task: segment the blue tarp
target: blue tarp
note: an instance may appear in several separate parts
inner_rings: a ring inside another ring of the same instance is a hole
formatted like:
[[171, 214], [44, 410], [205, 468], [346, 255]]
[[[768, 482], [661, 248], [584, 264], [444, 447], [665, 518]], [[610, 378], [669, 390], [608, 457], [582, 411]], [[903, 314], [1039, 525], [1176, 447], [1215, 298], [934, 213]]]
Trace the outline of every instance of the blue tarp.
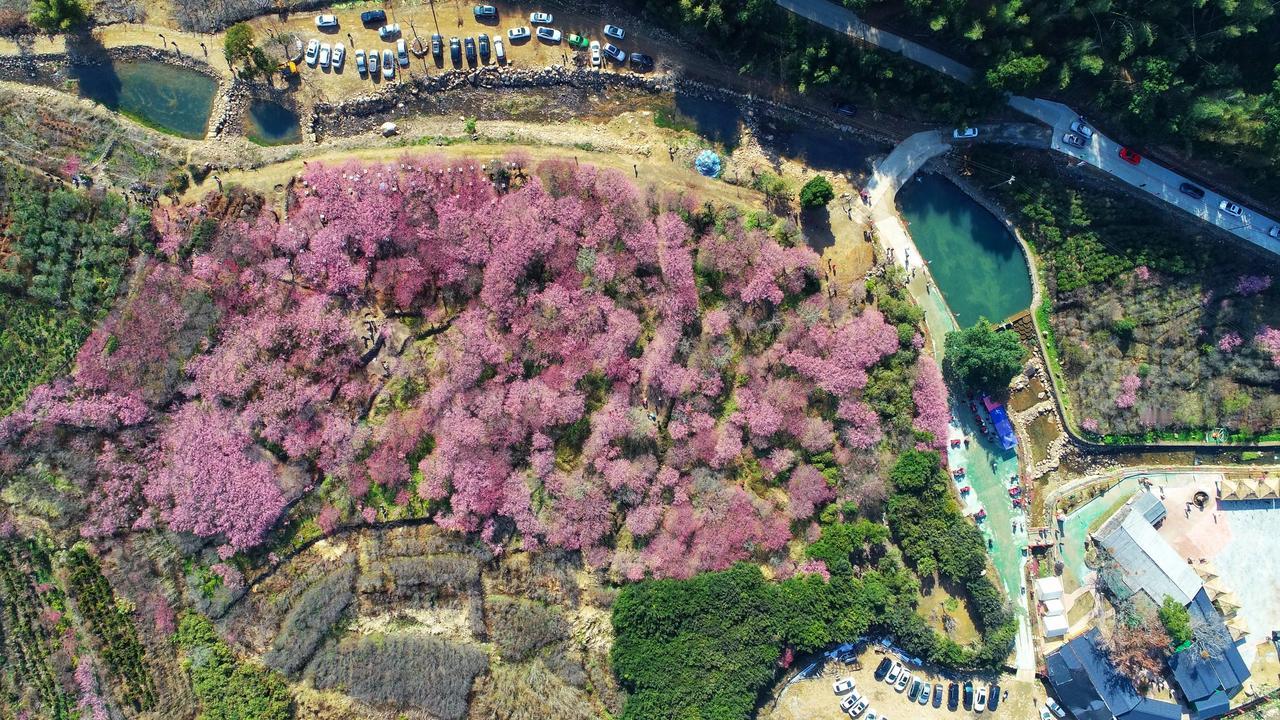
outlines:
[[1227, 700], [1240, 691], [1250, 674], [1234, 643], [1230, 639], [1230, 634], [1220, 614], [1210, 601], [1205, 590], [1201, 588], [1187, 608], [1194, 624], [1215, 625], [1217, 633], [1227, 639], [1220, 651], [1204, 657], [1200, 651], [1193, 649], [1183, 650], [1174, 654], [1168, 661], [1176, 682], [1183, 695], [1190, 703], [1197, 703], [1222, 690]]
[[1003, 405], [999, 405], [989, 411], [1001, 446], [1005, 450], [1011, 450], [1016, 446], [1017, 442], [1016, 435], [1008, 417], [1006, 409]]

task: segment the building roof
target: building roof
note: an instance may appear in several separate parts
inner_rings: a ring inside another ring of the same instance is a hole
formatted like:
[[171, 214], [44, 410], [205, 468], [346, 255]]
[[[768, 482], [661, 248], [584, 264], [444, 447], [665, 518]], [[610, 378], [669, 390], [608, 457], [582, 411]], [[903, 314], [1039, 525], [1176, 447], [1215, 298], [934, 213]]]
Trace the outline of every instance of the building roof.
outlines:
[[1060, 637], [1068, 633], [1069, 628], [1069, 624], [1065, 615], [1059, 614], [1042, 615], [1042, 621], [1044, 628], [1044, 635], [1047, 637]]
[[1150, 491], [1146, 491], [1133, 498], [1133, 512], [1139, 513], [1153, 526], [1158, 524], [1167, 516], [1167, 511], [1161, 500]]
[[1122, 716], [1122, 720], [1182, 720], [1182, 710], [1180, 706], [1174, 703], [1147, 698], [1143, 698], [1135, 708]]
[[1111, 720], [1116, 716], [1122, 716], [1140, 705], [1141, 699], [1134, 690], [1131, 682], [1117, 671], [1100, 645], [1099, 632], [1095, 627], [1084, 634], [1072, 640], [1046, 658], [1046, 673], [1058, 699], [1077, 720]]
[[1226, 694], [1219, 690], [1203, 700], [1193, 703], [1192, 717], [1196, 720], [1206, 720], [1219, 717], [1229, 712], [1230, 701]]
[[1189, 702], [1198, 704], [1221, 691], [1228, 699], [1239, 692], [1250, 673], [1228, 631], [1221, 615], [1210, 601], [1206, 592], [1202, 589], [1196, 595], [1188, 607], [1193, 626], [1207, 624], [1215, 626], [1224, 638], [1223, 648], [1218, 652], [1205, 657], [1198, 649], [1190, 648], [1174, 654], [1169, 661], [1176, 683]]
[[1058, 598], [1062, 597], [1064, 590], [1061, 579], [1057, 577], [1045, 577], [1034, 580], [1035, 596], [1041, 601], [1049, 599]]
[[1160, 605], [1166, 596], [1171, 597], [1184, 606], [1190, 603], [1202, 585], [1197, 574], [1140, 513], [1134, 511], [1134, 505], [1125, 505], [1093, 535], [1097, 541], [1116, 561], [1120, 578], [1132, 592], [1144, 591], [1156, 605]]

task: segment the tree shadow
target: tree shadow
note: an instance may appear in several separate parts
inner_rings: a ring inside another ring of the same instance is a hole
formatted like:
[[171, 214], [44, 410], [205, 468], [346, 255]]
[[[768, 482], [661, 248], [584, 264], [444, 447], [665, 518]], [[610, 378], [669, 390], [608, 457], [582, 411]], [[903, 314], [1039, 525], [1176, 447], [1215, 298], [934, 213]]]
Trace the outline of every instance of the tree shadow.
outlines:
[[812, 209], [806, 209], [800, 214], [802, 232], [807, 245], [816, 252], [820, 254], [826, 249], [833, 246], [836, 240], [830, 220], [830, 213], [826, 207]]
[[123, 84], [116, 71], [113, 59], [98, 37], [86, 30], [66, 36], [68, 64], [68, 75], [77, 81], [77, 92], [80, 96], [91, 99], [114, 111], [119, 109]]

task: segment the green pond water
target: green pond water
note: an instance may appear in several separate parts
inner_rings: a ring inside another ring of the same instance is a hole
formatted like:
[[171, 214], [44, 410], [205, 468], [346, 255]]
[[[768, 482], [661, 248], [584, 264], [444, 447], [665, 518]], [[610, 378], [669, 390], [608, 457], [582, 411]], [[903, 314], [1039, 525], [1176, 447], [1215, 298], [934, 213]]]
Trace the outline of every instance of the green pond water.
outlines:
[[130, 61], [97, 65], [71, 66], [70, 75], [78, 80], [78, 91], [81, 96], [97, 101], [109, 109], [134, 118], [144, 123], [183, 137], [203, 138], [206, 133], [214, 97], [219, 86], [216, 80], [202, 73], [182, 67], [154, 61]]
[[998, 323], [1028, 308], [1032, 299], [1032, 289], [1026, 261], [1015, 239], [1002, 223], [953, 184], [941, 176], [926, 174], [910, 181], [897, 193], [897, 202], [912, 238], [929, 265], [931, 273], [961, 327], [972, 326], [981, 316]]

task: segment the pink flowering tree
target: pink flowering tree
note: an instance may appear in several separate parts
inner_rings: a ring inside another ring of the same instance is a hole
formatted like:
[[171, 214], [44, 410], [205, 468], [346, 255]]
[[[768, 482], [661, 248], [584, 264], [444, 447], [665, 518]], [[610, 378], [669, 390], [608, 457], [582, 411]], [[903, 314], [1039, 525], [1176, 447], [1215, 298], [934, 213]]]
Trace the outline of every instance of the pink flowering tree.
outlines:
[[1141, 385], [1141, 379], [1136, 375], [1130, 374], [1123, 378], [1121, 384], [1121, 391], [1115, 399], [1115, 403], [1118, 408], [1125, 409], [1131, 408], [1135, 405], [1137, 398], [1137, 391]]
[[928, 445], [934, 449], [945, 450], [947, 443], [951, 418], [947, 388], [937, 363], [929, 355], [922, 355], [918, 360], [916, 377], [914, 382], [912, 396], [916, 407], [915, 428], [930, 434], [932, 438]]

